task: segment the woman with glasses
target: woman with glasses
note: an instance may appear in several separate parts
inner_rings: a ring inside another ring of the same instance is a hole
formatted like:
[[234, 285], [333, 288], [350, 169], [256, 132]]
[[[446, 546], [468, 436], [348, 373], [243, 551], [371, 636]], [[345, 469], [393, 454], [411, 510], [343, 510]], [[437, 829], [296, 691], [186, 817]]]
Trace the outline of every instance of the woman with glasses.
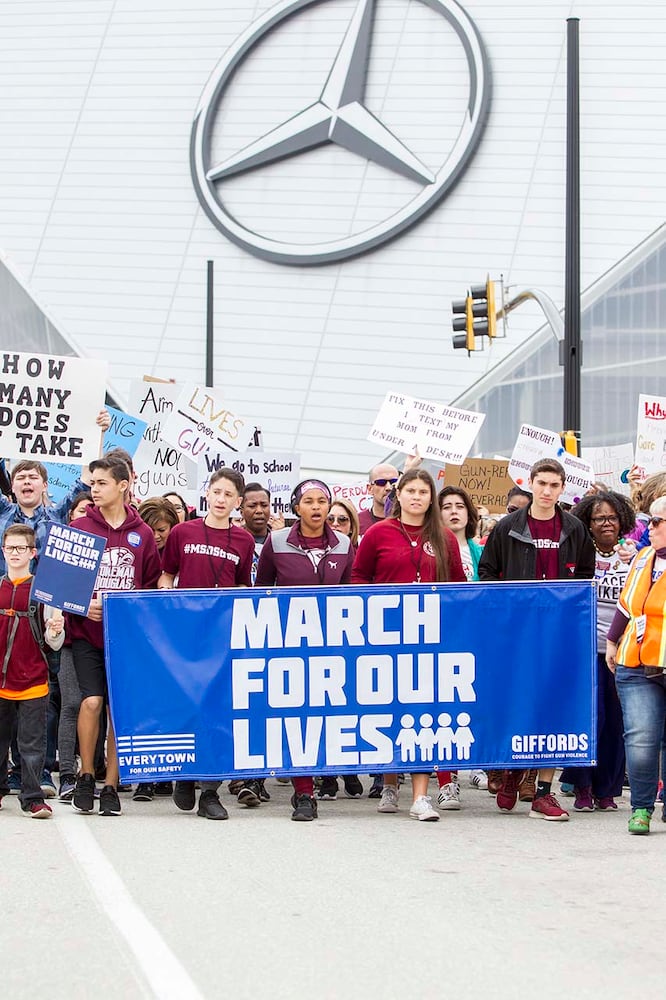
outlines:
[[659, 758], [666, 717], [666, 495], [652, 501], [648, 525], [650, 546], [639, 551], [631, 566], [606, 641], [606, 662], [615, 679], [624, 719], [624, 739], [631, 795], [632, 812], [628, 827], [630, 834], [644, 835], [649, 833], [659, 775]]
[[584, 497], [570, 512], [585, 524], [591, 536], [595, 551], [595, 576], [597, 588], [597, 635], [598, 643], [597, 670], [597, 703], [598, 725], [597, 766], [564, 768], [560, 781], [574, 786], [574, 808], [576, 812], [611, 811], [616, 809], [615, 797], [621, 795], [625, 770], [625, 758], [622, 734], [622, 712], [612, 676], [607, 668], [604, 654], [605, 642], [629, 568], [621, 559], [619, 553], [619, 540], [633, 529], [635, 522], [634, 511], [628, 499], [616, 492], [594, 492]]
[[183, 498], [178, 493], [170, 492], [163, 495], [163, 499], [170, 501], [178, 516], [178, 522], [182, 523], [190, 519], [188, 507]]
[[358, 546], [359, 534], [359, 518], [355, 508], [348, 500], [341, 499], [333, 502], [327, 518], [329, 525], [336, 531], [348, 536], [355, 550]]

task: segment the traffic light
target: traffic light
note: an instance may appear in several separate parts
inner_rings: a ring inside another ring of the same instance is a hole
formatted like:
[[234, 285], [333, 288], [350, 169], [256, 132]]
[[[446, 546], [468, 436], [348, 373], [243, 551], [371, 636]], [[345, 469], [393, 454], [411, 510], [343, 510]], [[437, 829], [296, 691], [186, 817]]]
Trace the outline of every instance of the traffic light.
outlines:
[[469, 289], [466, 299], [452, 302], [452, 310], [454, 317], [452, 323], [453, 329], [458, 334], [453, 336], [452, 341], [454, 349], [464, 348], [470, 353], [476, 350], [476, 337], [483, 336], [493, 339], [496, 335], [495, 283], [489, 277], [484, 285], [473, 286]]
[[[470, 352], [475, 350], [474, 322], [473, 311], [473, 301], [471, 295], [468, 294], [466, 299], [452, 302], [452, 311], [454, 315], [452, 323], [453, 330], [456, 332], [452, 339], [454, 349], [463, 348]], [[463, 334], [458, 331], [465, 331]]]

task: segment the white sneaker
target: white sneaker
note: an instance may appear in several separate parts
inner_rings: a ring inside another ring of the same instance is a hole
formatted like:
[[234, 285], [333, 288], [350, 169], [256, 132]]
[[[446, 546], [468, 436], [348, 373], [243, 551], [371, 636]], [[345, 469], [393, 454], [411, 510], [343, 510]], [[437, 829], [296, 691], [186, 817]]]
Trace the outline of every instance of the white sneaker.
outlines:
[[488, 790], [488, 781], [486, 773], [482, 770], [474, 770], [469, 773], [469, 783], [471, 786], [481, 790]]
[[416, 798], [409, 811], [410, 817], [421, 821], [438, 821], [439, 817], [436, 811], [433, 809], [430, 796], [422, 796]]
[[396, 787], [390, 784], [385, 784], [383, 788], [380, 802], [376, 810], [381, 813], [394, 813], [398, 811], [398, 791]]
[[461, 808], [460, 797], [460, 784], [456, 781], [453, 781], [441, 787], [437, 799], [437, 805], [440, 810], [458, 810]]

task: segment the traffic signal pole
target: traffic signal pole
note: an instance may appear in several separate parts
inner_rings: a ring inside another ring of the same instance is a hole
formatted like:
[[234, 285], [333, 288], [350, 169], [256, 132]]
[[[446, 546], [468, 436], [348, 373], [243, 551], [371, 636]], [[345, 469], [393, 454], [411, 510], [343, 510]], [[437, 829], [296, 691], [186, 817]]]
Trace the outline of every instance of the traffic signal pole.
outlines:
[[565, 431], [574, 436], [580, 454], [581, 428], [581, 373], [582, 357], [580, 291], [580, 153], [579, 130], [579, 19], [570, 17], [567, 21], [567, 137], [566, 160], [566, 229], [565, 274], [564, 338], [561, 344], [560, 362], [564, 367], [563, 424]]

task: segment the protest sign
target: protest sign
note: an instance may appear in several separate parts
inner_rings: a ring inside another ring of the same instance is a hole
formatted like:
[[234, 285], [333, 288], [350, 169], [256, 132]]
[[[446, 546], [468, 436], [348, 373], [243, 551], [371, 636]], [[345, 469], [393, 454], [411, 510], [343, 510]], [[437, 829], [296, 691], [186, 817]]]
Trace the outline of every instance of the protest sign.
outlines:
[[366, 481], [360, 483], [350, 484], [336, 484], [330, 487], [332, 496], [334, 502], [339, 499], [345, 500], [352, 504], [359, 513], [364, 510], [372, 508], [373, 498], [369, 483]]
[[147, 421], [121, 411], [107, 404], [107, 409], [111, 418], [111, 423], [104, 435], [103, 444], [103, 452], [108, 451], [116, 447], [121, 447], [133, 457], [148, 425]]
[[51, 460], [86, 464], [99, 454], [100, 430], [95, 421], [104, 404], [107, 366], [105, 362], [85, 360], [75, 357], [63, 357], [25, 353], [3, 352], [0, 356], [0, 453], [5, 457], [15, 459]]
[[82, 467], [81, 465], [44, 462], [47, 471], [48, 483], [48, 494], [53, 506], [59, 506], [70, 492], [81, 475]]
[[191, 505], [196, 505], [197, 467], [195, 462], [185, 456], [162, 439], [162, 426], [167, 416], [171, 413], [183, 387], [175, 383], [136, 380], [131, 383], [128, 410], [147, 423], [133, 460], [137, 478], [134, 485], [134, 495], [139, 502], [174, 489]]
[[444, 486], [461, 487], [468, 493], [476, 506], [485, 506], [490, 513], [506, 513], [507, 494], [514, 484], [508, 474], [508, 460], [499, 459], [468, 459], [461, 465], [446, 465], [437, 475], [438, 490]]
[[639, 394], [635, 460], [635, 464], [644, 471], [644, 477], [652, 474], [666, 471], [666, 397]]
[[35, 573], [33, 593], [37, 600], [62, 610], [82, 615], [86, 614], [94, 591], [99, 567], [106, 544], [106, 539], [71, 527], [53, 523], [50, 527]]
[[509, 462], [508, 473], [514, 483], [523, 489], [529, 491], [530, 470], [537, 461], [548, 458], [555, 459], [563, 466], [566, 474], [565, 488], [560, 499], [562, 503], [576, 504], [590, 488], [594, 481], [594, 473], [590, 463], [567, 452], [562, 445], [559, 435], [552, 431], [527, 424], [522, 424]]
[[253, 441], [254, 425], [248, 425], [246, 420], [225, 404], [219, 392], [209, 388], [190, 384], [184, 386], [162, 427], [161, 436], [187, 457], [196, 460], [200, 454], [212, 448], [234, 452], [246, 449]]
[[231, 468], [243, 475], [246, 485], [250, 482], [258, 482], [271, 492], [271, 512], [275, 514], [290, 515], [290, 499], [294, 488], [300, 480], [300, 455], [254, 450], [238, 453], [214, 451], [212, 449], [198, 456], [198, 512], [204, 516], [208, 508], [205, 496], [211, 473], [223, 467]]
[[414, 398], [398, 392], [388, 392], [368, 437], [369, 441], [410, 454], [420, 453], [423, 458], [432, 458], [446, 463], [461, 464], [468, 454], [485, 418], [485, 414], [462, 410], [434, 402]]
[[[596, 606], [594, 581], [329, 587], [105, 593], [103, 605], [110, 696], [122, 781], [293, 774], [424, 771], [442, 768], [539, 767], [593, 764], [596, 751]], [[535, 648], [538, 652], [538, 681], [535, 686]], [[489, 621], [502, 623], [498, 628], [479, 627]]]
[[594, 471], [595, 481], [604, 483], [612, 490], [627, 495], [631, 494], [629, 486], [622, 478], [630, 469], [634, 463], [634, 446], [630, 443], [610, 446], [588, 447], [582, 447], [582, 458], [591, 464]]

